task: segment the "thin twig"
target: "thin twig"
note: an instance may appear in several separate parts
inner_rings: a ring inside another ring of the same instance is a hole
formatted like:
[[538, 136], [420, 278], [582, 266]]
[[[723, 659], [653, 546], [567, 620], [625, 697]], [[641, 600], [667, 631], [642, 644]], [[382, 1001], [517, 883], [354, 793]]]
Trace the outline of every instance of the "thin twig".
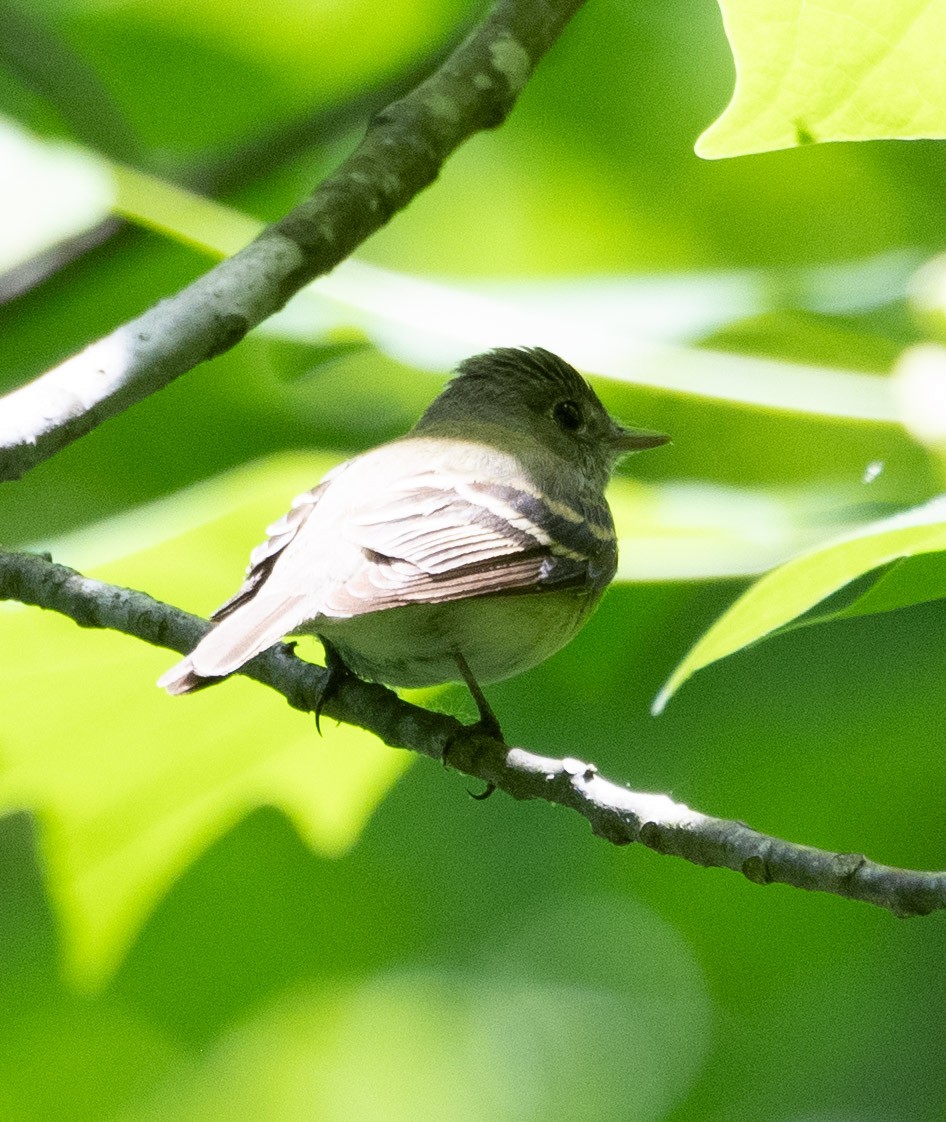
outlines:
[[15, 479], [105, 420], [159, 389], [194, 366], [229, 349], [312, 279], [331, 270], [436, 178], [445, 160], [467, 137], [503, 122], [536, 65], [584, 0], [498, 0], [488, 14], [433, 75], [373, 119], [361, 144], [306, 200], [233, 257], [225, 260], [178, 294], [163, 301], [36, 380], [0, 400], [0, 480]]
[[[588, 820], [595, 834], [617, 845], [640, 842], [657, 852], [680, 857], [698, 865], [733, 869], [758, 884], [781, 883], [876, 904], [904, 918], [946, 908], [946, 872], [911, 871], [880, 865], [860, 855], [833, 853], [767, 836], [737, 822], [706, 816], [660, 794], [633, 792], [601, 776], [593, 765], [579, 760], [543, 757], [469, 730], [452, 717], [423, 709], [400, 700], [392, 691], [348, 677], [325, 705], [324, 714], [370, 731], [392, 747], [406, 748], [440, 760], [449, 748], [449, 765], [518, 799], [540, 799], [572, 808]], [[90, 579], [43, 556], [0, 551], [0, 597], [58, 611], [85, 627], [108, 628], [181, 653], [190, 651], [209, 626], [205, 621], [138, 592]], [[279, 691], [295, 709], [314, 713], [325, 671], [296, 657], [287, 645], [279, 645], [248, 663], [240, 672]]]

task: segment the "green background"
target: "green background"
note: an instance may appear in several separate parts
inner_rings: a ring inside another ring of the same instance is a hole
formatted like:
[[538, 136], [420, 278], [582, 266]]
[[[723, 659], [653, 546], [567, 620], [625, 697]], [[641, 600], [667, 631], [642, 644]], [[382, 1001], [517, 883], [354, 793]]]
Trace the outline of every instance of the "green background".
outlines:
[[[59, 820], [23, 794], [0, 824], [0, 1115], [12, 1118], [517, 1119], [937, 1119], [946, 1111], [942, 1040], [946, 1031], [943, 916], [902, 922], [859, 903], [772, 886], [595, 840], [582, 820], [550, 805], [469, 800], [464, 779], [419, 759], [380, 801], [351, 847], [302, 835], [280, 810], [240, 802], [196, 843], [110, 977], [83, 988], [69, 967], [75, 917], [55, 887]], [[851, 280], [844, 314], [824, 315], [798, 296], [806, 269], [902, 252], [918, 262], [944, 247], [946, 152], [938, 143], [830, 145], [704, 164], [692, 143], [728, 100], [733, 72], [718, 12], [712, 4], [596, 0], [576, 16], [501, 130], [473, 138], [423, 196], [359, 251], [361, 260], [428, 277], [473, 280], [568, 278], [580, 293], [601, 277], [693, 280], [705, 270], [757, 269], [763, 304], [751, 318], [738, 308], [708, 342], [717, 348], [886, 374], [900, 349], [918, 336], [899, 284], [871, 303]], [[549, 755], [593, 759], [606, 775], [787, 838], [917, 869], [944, 866], [944, 609], [940, 602], [795, 633], [738, 654], [698, 675], [656, 720], [648, 706], [680, 657], [744, 585], [709, 581], [615, 586], [578, 640], [542, 668], [488, 691], [509, 740]], [[458, 34], [476, 12], [459, 2], [222, 3], [162, 0], [115, 5], [49, 0], [22, 7], [77, 67], [46, 65], [42, 84], [9, 57], [0, 81], [0, 109], [43, 135], [70, 136], [173, 177], [306, 117], [383, 87]], [[0, 491], [0, 537], [7, 546], [46, 541], [273, 453], [304, 452], [343, 455], [405, 430], [443, 380], [365, 348], [297, 378], [315, 359], [255, 335]], [[624, 470], [657, 486], [695, 481], [820, 500], [826, 521], [888, 512], [931, 495], [939, 468], [896, 427], [838, 422], [609, 384], [608, 403], [625, 419], [672, 432], [673, 448], [636, 459]], [[79, 758], [88, 787], [109, 781], [112, 759], [162, 761], [162, 727], [151, 725], [152, 681], [168, 659], [150, 651], [132, 675], [135, 640], [110, 637], [115, 673], [103, 673], [87, 634], [32, 612], [37, 647], [28, 660], [18, 644], [23, 622], [0, 614], [6, 672], [0, 682], [0, 766], [32, 750], [53, 768]], [[206, 269], [207, 258], [154, 235], [128, 230], [0, 312], [0, 386], [16, 385]], [[359, 113], [327, 117], [298, 152], [254, 159], [227, 201], [264, 220], [281, 214], [354, 144]], [[205, 611], [227, 596], [266, 516], [253, 520], [210, 588], [192, 553], [179, 554], [180, 604]], [[250, 686], [264, 755], [289, 719], [280, 698]], [[75, 113], [91, 68], [134, 142], [99, 112]], [[301, 718], [314, 786], [323, 781], [334, 730], [321, 742]], [[96, 698], [96, 719], [79, 721], [56, 673], [60, 658], [75, 694]], [[201, 755], [201, 729], [176, 716], [174, 749]], [[137, 572], [111, 543], [109, 577], [134, 584]], [[860, 479], [872, 460], [886, 467], [866, 497]], [[125, 524], [129, 540], [148, 533], [147, 513]], [[243, 719], [235, 687], [229, 712], [235, 730]]]

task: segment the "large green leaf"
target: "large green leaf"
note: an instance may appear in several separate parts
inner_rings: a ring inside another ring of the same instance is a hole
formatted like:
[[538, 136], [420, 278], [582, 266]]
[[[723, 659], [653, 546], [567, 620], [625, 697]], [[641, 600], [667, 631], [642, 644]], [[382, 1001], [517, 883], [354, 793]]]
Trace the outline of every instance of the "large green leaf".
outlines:
[[[273, 693], [239, 677], [188, 698], [170, 698], [153, 685], [175, 656], [116, 633], [82, 631], [58, 615], [5, 605], [0, 666], [4, 720], [0, 740], [0, 809], [27, 808], [36, 812], [52, 898], [60, 916], [67, 973], [82, 986], [96, 985], [114, 968], [149, 912], [184, 868], [255, 806], [272, 805], [282, 809], [314, 850], [336, 856], [353, 844], [369, 814], [410, 760], [408, 753], [391, 751], [360, 729], [329, 724], [320, 740], [311, 718], [290, 709]], [[262, 526], [332, 463], [327, 457], [298, 456], [258, 464], [196, 489], [180, 499], [117, 519], [106, 533], [88, 534], [55, 550], [59, 560], [81, 563], [108, 555], [114, 559], [93, 569], [98, 577], [145, 589], [161, 598], [205, 613], [231, 589]]]
[[[946, 497], [942, 496], [918, 508], [872, 524], [797, 557], [766, 575], [744, 594], [692, 647], [654, 700], [653, 711], [659, 714], [679, 687], [698, 670], [757, 641], [790, 623], [861, 575], [902, 558], [946, 551]], [[825, 619], [887, 610], [939, 596], [943, 578], [937, 565], [890, 575], [862, 600], [860, 611], [853, 604], [843, 612], [825, 614]]]
[[828, 0], [813, 5], [800, 0], [720, 0], [727, 32], [735, 58], [737, 74], [734, 96], [722, 116], [700, 136], [696, 150], [702, 157], [715, 158], [779, 149], [821, 141], [946, 137], [946, 69], [942, 64], [942, 46], [946, 38], [946, 4], [941, 0], [897, 0], [893, 3]]

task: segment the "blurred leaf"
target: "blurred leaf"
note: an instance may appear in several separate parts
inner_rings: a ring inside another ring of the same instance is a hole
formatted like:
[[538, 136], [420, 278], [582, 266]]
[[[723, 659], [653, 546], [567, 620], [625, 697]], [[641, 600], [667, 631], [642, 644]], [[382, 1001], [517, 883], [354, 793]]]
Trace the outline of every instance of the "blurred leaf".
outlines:
[[[765, 322], [763, 317], [802, 311], [822, 316], [870, 311], [904, 299], [925, 256], [912, 250], [898, 250], [862, 260], [773, 270], [741, 268], [633, 275], [601, 273], [587, 275], [469, 282], [465, 285], [490, 296], [513, 300], [526, 311], [579, 316], [587, 329], [610, 332], [620, 329], [652, 339], [681, 342], [700, 341], [706, 344], [709, 333], [733, 325], [739, 332], [743, 323]], [[810, 350], [802, 361], [821, 361], [821, 355], [813, 359]], [[856, 333], [838, 328], [851, 342]], [[826, 335], [832, 321], [823, 320]]]
[[719, 330], [701, 340], [701, 346], [737, 354], [767, 356], [777, 355], [780, 360], [804, 364], [816, 364], [845, 370], [887, 374], [903, 348], [900, 341], [869, 330], [859, 324], [855, 326], [837, 317], [792, 310], [767, 312], [756, 316], [731, 320]]
[[261, 334], [258, 340], [257, 354], [270, 365], [274, 376], [286, 382], [299, 382], [317, 375], [324, 375], [326, 367], [352, 355], [370, 349], [370, 345], [363, 337], [340, 338], [336, 341], [327, 340], [323, 343], [311, 342]]
[[706, 158], [718, 158], [836, 140], [905, 139], [946, 136], [946, 71], [941, 64], [941, 46], [946, 36], [946, 2], [942, 0], [900, 0], [896, 3], [866, 5], [856, 0], [828, 0], [814, 5], [792, 0], [720, 0], [727, 33], [736, 60], [737, 76], [734, 97], [722, 116], [697, 140], [696, 152]]
[[264, 6], [248, 0], [126, 0], [94, 4], [86, 0], [44, 0], [57, 29], [100, 76], [145, 146], [160, 160], [177, 163], [191, 155], [200, 158], [299, 115], [340, 101], [402, 70], [456, 31], [471, 5], [465, 0], [415, 0], [378, 6], [364, 0], [317, 4], [278, 0]]
[[[411, 759], [408, 753], [390, 751], [368, 734], [347, 726], [327, 727], [324, 740], [317, 736], [311, 718], [289, 709], [277, 695], [239, 678], [185, 699], [171, 699], [153, 686], [156, 678], [175, 656], [115, 633], [81, 631], [61, 616], [9, 606], [4, 612], [4, 644], [1, 654], [5, 720], [0, 745], [0, 807], [33, 809], [39, 818], [51, 894], [62, 924], [67, 973], [82, 986], [98, 985], [115, 967], [146, 916], [186, 865], [257, 805], [268, 804], [284, 810], [313, 850], [337, 856], [354, 843], [367, 817]], [[329, 467], [327, 458], [300, 457], [248, 468], [157, 510], [129, 514], [105, 532], [56, 550], [62, 560], [90, 559], [90, 549], [119, 558], [98, 566], [96, 576], [147, 589], [161, 598], [204, 612], [229, 593], [244, 565], [252, 535]]]
[[110, 94], [107, 86], [79, 53], [39, 14], [14, 2], [0, 5], [0, 62], [28, 88], [40, 93], [71, 127], [76, 139], [116, 159], [135, 159], [139, 153], [136, 139]]
[[628, 899], [573, 898], [529, 916], [505, 948], [482, 947], [486, 960], [476, 971], [451, 963], [418, 969], [392, 969], [359, 981], [302, 988], [265, 1007], [175, 1079], [170, 1077], [146, 1105], [121, 1116], [122, 1122], [185, 1118], [193, 1122], [236, 1116], [274, 1122], [394, 1122], [435, 1119], [441, 1122], [518, 1122], [527, 1118], [561, 1122], [609, 1118], [656, 1122], [685, 1097], [709, 1051], [711, 1041], [710, 1004], [698, 964], [680, 936], [648, 908]]
[[234, 254], [259, 234], [263, 227], [261, 222], [235, 209], [216, 202], [202, 195], [135, 168], [114, 164], [113, 170], [116, 192], [115, 209], [118, 214], [143, 226], [171, 236], [183, 243], [220, 257]]
[[700, 580], [754, 575], [788, 559], [795, 551], [823, 538], [827, 526], [840, 530], [846, 506], [841, 493], [817, 492], [777, 492], [717, 486], [696, 482], [644, 485], [623, 477], [613, 482], [608, 492], [619, 540], [618, 581]]
[[[766, 575], [743, 595], [702, 637], [679, 664], [653, 702], [653, 713], [660, 713], [677, 689], [695, 672], [773, 633], [864, 573], [900, 558], [946, 550], [946, 497], [940, 497], [918, 508], [871, 524], [844, 537], [804, 553]], [[891, 599], [899, 596], [903, 605], [930, 599], [931, 575], [928, 571], [904, 573], [867, 604], [866, 611], [887, 610], [897, 606]], [[912, 578], [920, 582], [915, 587]]]
[[8, 270], [49, 248], [62, 239], [87, 229], [108, 215], [114, 199], [113, 181], [107, 165], [85, 149], [68, 143], [41, 141], [7, 120], [0, 118], [0, 165], [4, 170], [0, 183], [0, 272]]

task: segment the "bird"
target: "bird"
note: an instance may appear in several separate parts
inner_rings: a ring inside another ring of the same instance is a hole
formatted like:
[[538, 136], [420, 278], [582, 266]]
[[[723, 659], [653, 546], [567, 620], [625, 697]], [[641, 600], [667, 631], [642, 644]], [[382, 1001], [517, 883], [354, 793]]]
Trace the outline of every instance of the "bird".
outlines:
[[617, 463], [627, 454], [667, 443], [671, 437], [648, 429], [626, 428], [611, 417], [586, 380], [565, 360], [540, 347], [501, 347], [466, 359], [409, 433], [337, 465], [312, 489], [296, 497], [287, 513], [267, 529], [268, 538], [252, 552], [242, 587], [211, 615], [212, 628], [188, 655], [162, 675], [157, 684], [172, 695], [185, 694], [224, 679], [288, 635], [313, 634], [323, 643], [329, 672], [316, 715], [342, 677], [348, 674], [399, 689], [465, 682], [478, 706], [481, 730], [502, 739], [501, 730], [480, 686], [515, 676], [547, 659], [570, 641], [588, 619], [617, 570], [617, 539], [604, 489]]

